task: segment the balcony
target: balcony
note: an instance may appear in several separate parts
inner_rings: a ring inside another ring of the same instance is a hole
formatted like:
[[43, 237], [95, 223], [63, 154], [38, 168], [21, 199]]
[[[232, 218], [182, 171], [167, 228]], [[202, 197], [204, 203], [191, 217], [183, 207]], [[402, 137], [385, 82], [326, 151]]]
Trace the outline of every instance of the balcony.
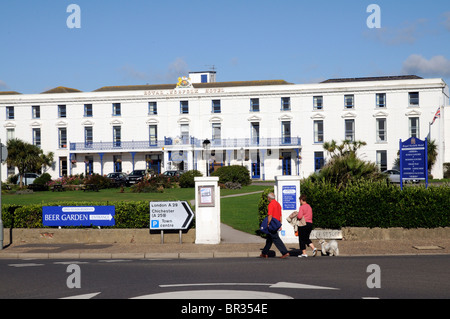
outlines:
[[[197, 148], [203, 149], [203, 140], [192, 137], [188, 138], [178, 138], [165, 137], [164, 140], [144, 141], [128, 141], [94, 142], [84, 142], [70, 143], [70, 151], [75, 152], [87, 152], [110, 151], [139, 151], [162, 150], [162, 148], [173, 149], [178, 149]], [[300, 147], [301, 143], [301, 138], [297, 137], [284, 137], [282, 138], [244, 138], [214, 139], [211, 140], [211, 148], [233, 149], [248, 148], [266, 148], [289, 147]]]

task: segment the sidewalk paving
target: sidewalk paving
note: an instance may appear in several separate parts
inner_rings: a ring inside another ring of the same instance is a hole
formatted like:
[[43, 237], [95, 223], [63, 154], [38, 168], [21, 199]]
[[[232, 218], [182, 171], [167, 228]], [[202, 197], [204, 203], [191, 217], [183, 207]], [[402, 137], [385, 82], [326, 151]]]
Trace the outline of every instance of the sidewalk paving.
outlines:
[[[207, 258], [258, 257], [266, 241], [262, 238], [235, 230], [228, 226], [222, 225], [221, 233], [222, 241], [219, 245], [209, 245], [188, 243], [178, 244], [169, 243], [148, 245], [132, 243], [128, 244], [32, 244], [17, 243], [0, 250], [0, 258], [7, 259], [23, 259], [27, 258], [46, 259], [145, 259]], [[345, 240], [338, 241], [341, 256], [402, 255], [450, 254], [450, 238], [436, 239], [424, 239], [418, 238], [413, 240], [371, 240], [367, 241]], [[299, 244], [286, 244], [292, 258], [297, 258], [299, 251]], [[279, 257], [280, 254], [273, 245], [270, 257]], [[314, 244], [319, 251], [317, 256], [321, 257], [319, 241], [313, 240]], [[309, 247], [306, 251], [311, 254]]]

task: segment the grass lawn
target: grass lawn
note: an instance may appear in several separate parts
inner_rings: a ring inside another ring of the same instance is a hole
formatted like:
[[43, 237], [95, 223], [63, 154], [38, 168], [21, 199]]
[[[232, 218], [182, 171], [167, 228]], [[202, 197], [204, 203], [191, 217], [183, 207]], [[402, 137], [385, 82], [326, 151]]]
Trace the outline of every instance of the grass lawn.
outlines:
[[259, 192], [258, 194], [254, 194], [237, 197], [223, 198], [221, 200], [221, 222], [230, 226], [235, 229], [255, 235], [257, 230], [259, 229], [258, 214], [258, 205], [261, 195]]
[[[20, 205], [39, 204], [46, 204], [54, 202], [67, 201], [99, 201], [103, 202], [128, 201], [167, 201], [184, 200], [189, 201], [195, 199], [195, 193], [194, 188], [177, 188], [164, 190], [164, 193], [132, 193], [129, 188], [125, 188], [125, 193], [120, 193], [119, 189], [103, 189], [98, 192], [70, 191], [58, 192], [47, 191], [21, 195], [13, 194], [2, 194], [2, 204], [16, 204]], [[253, 234], [259, 229], [258, 220], [258, 209], [257, 207], [261, 194], [252, 194], [243, 196], [224, 198], [221, 199], [221, 222], [226, 224], [236, 229]], [[263, 190], [270, 187], [262, 185], [250, 185], [238, 190], [221, 190], [221, 196], [254, 192]]]

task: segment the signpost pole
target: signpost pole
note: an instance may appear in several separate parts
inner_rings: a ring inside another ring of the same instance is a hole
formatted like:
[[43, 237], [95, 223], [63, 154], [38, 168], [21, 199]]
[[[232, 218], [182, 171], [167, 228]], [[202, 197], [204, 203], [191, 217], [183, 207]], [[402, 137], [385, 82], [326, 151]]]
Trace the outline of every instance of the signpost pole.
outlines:
[[428, 187], [428, 153], [428, 138], [425, 138], [425, 166], [425, 178], [426, 190]]
[[[2, 207], [1, 188], [1, 179], [2, 181], [1, 174], [1, 163], [5, 160], [6, 160], [7, 155], [7, 151], [4, 152], [3, 148], [5, 147], [6, 148], [1, 142], [1, 138], [0, 140], [0, 250], [3, 250], [4, 238], [4, 227], [2, 217]], [[2, 157], [6, 156], [5, 157], [5, 158]]]
[[400, 149], [399, 147], [400, 153], [400, 185], [402, 191], [403, 189], [403, 167], [402, 150], [402, 140], [400, 139], [399, 145]]
[[[1, 189], [1, 160], [0, 163], [0, 250], [3, 250], [4, 236], [4, 228], [2, 218], [2, 206]], [[1, 146], [1, 140], [0, 142], [0, 148]], [[1, 158], [1, 154], [0, 156]]]

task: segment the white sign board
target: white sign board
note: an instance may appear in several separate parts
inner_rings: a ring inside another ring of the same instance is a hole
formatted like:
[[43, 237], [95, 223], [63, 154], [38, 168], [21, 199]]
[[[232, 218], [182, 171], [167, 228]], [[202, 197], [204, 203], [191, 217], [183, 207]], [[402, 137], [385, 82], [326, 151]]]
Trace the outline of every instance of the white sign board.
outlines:
[[189, 205], [186, 201], [166, 201], [162, 202], [150, 202], [150, 230], [183, 230], [188, 228], [193, 218], [194, 214], [191, 209]]

